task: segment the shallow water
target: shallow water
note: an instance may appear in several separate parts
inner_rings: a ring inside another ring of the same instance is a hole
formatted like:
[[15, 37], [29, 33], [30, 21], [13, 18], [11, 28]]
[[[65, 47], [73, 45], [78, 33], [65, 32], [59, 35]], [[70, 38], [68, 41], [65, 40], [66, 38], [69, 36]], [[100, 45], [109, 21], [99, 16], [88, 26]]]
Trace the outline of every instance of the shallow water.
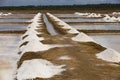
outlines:
[[53, 26], [48, 20], [46, 16], [47, 15], [42, 16], [44, 17], [44, 21], [46, 25], [48, 32], [52, 35], [57, 35], [58, 33], [54, 28]]
[[20, 34], [0, 34], [0, 55], [11, 55], [9, 56], [14, 55], [16, 55], [18, 51], [18, 48], [19, 44], [18, 44], [21, 39], [20, 35], [21, 36]]
[[18, 47], [19, 45], [18, 44], [21, 38], [19, 37], [22, 35], [18, 34], [0, 34], [0, 80], [13, 80], [15, 74], [16, 66], [17, 66], [16, 63], [19, 57], [17, 53], [18, 53]]
[[101, 19], [82, 19], [78, 18], [80, 19], [61, 19], [65, 22], [103, 22], [103, 20]]
[[106, 25], [108, 24], [104, 25], [106, 24], [94, 25], [95, 24], [86, 25], [74, 24], [70, 24], [71, 26], [77, 29], [82, 30], [120, 30], [120, 25], [118, 24], [112, 24], [114, 25], [110, 24]]
[[92, 18], [88, 17], [89, 18], [85, 17], [82, 17], [78, 15], [74, 14], [53, 14], [58, 17], [65, 22], [102, 22], [104, 21], [100, 18], [94, 18], [90, 17]]
[[1, 24], [0, 27], [0, 31], [4, 31], [17, 30], [26, 30], [26, 27], [27, 25], [14, 24]]
[[28, 22], [30, 20], [28, 19], [0, 19], [0, 22]]
[[14, 80], [15, 76], [15, 73], [17, 65], [16, 66], [17, 59], [4, 56], [0, 56], [0, 80]]
[[106, 47], [112, 48], [118, 51], [119, 53], [120, 51], [120, 34], [89, 34], [90, 38], [91, 37], [97, 42], [102, 45]]
[[35, 14], [16, 14], [12, 13], [14, 14], [6, 16], [1, 16], [0, 18], [3, 19], [11, 18], [14, 19], [20, 19], [18, 18], [22, 19], [20, 18], [27, 19], [32, 19]]
[[56, 16], [60, 18], [72, 18], [70, 17], [75, 18], [79, 18], [79, 15], [73, 14], [53, 14]]

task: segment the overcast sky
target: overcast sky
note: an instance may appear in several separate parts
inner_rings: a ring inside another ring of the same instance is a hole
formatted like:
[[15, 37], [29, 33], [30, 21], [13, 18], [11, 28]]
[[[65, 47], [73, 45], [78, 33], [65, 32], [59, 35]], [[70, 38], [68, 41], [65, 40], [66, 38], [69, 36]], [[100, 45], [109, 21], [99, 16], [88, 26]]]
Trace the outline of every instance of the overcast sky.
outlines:
[[120, 3], [120, 0], [0, 0], [0, 6], [17, 6], [30, 5], [67, 5], [80, 4], [95, 4], [108, 3]]

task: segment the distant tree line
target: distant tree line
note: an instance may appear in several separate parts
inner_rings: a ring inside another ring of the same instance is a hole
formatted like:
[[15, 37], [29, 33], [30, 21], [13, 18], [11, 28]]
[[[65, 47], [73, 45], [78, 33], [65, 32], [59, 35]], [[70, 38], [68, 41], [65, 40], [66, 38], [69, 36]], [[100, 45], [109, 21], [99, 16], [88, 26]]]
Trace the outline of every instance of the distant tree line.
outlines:
[[4, 6], [0, 7], [0, 10], [31, 10], [29, 9], [34, 10], [120, 10], [120, 4], [87, 4], [85, 5], [52, 5], [42, 6], [44, 5], [36, 6], [29, 5], [27, 6]]

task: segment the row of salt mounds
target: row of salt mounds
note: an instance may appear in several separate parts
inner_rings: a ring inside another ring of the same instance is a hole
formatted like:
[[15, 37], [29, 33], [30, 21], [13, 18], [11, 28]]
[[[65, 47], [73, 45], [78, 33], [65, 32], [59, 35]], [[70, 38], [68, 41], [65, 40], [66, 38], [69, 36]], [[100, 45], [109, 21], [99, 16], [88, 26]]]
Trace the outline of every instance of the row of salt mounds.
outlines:
[[[120, 62], [120, 53], [119, 53], [113, 49], [107, 48], [107, 49], [100, 53], [96, 54], [97, 58], [107, 61], [112, 62]], [[77, 36], [73, 37], [72, 40], [83, 42], [90, 42], [88, 41], [96, 42], [94, 40], [85, 34], [81, 32], [79, 32]], [[60, 23], [62, 23], [67, 24], [55, 17], [54, 20], [56, 18], [56, 20], [60, 21]], [[51, 15], [52, 16], [54, 17], [55, 16]], [[69, 25], [69, 27], [70, 27], [70, 26]]]
[[116, 15], [120, 15], [120, 12], [114, 12], [111, 14]]
[[5, 16], [12, 15], [12, 13], [6, 13], [0, 12], [0, 16]]
[[[53, 20], [54, 18], [55, 23], [56, 21], [58, 25], [63, 26], [60, 28], [65, 29], [71, 29], [67, 32], [70, 33], [79, 33], [79, 32], [64, 22], [56, 17], [49, 13], [46, 14], [51, 17]], [[73, 30], [75, 31], [70, 31]]]
[[120, 17], [113, 17], [115, 16], [110, 17], [110, 16], [106, 14], [104, 18], [102, 19], [106, 22], [120, 22]]
[[64, 27], [60, 27], [64, 29], [70, 29], [66, 32], [69, 34], [78, 34], [74, 37], [72, 37], [72, 40], [76, 41], [85, 42], [95, 42], [92, 38], [82, 32], [77, 31], [75, 28], [73, 28], [61, 20], [49, 13], [46, 14], [48, 15], [56, 21], [58, 21], [58, 25], [62, 25]]
[[92, 13], [87, 16], [88, 17], [102, 17], [101, 14]]
[[[32, 60], [27, 60], [23, 61], [23, 62], [17, 71], [17, 80], [25, 80], [29, 79], [42, 78], [50, 78], [54, 76], [54, 75], [58, 75], [62, 72], [66, 70], [62, 68], [66, 65], [55, 65], [49, 61], [48, 61], [44, 59], [30, 59]], [[40, 21], [39, 17], [40, 18], [42, 14], [38, 13], [34, 18], [33, 20], [32, 18], [32, 22], [28, 27], [27, 31], [23, 36], [23, 37], [27, 35], [28, 35], [22, 42], [21, 40], [21, 44], [25, 42], [25, 41], [29, 41], [27, 45], [29, 46], [25, 47], [22, 48], [28, 48], [25, 50], [24, 49], [21, 51], [25, 51], [22, 53], [25, 53], [26, 51], [30, 51], [34, 52], [43, 50], [47, 50], [45, 49], [49, 47], [48, 46], [41, 43], [40, 41], [45, 39], [43, 38], [40, 39], [37, 35], [38, 34], [43, 34], [39, 32], [39, 33], [36, 31], [35, 30], [39, 28], [37, 26], [39, 25], [40, 27]]]
[[101, 14], [93, 13], [82, 13], [76, 12], [74, 13], [80, 16], [89, 17], [89, 18], [91, 17], [95, 18], [94, 17], [96, 18], [98, 17], [102, 17], [102, 15]]
[[74, 13], [80, 16], [88, 16], [90, 14], [88, 13], [84, 13], [76, 12]]
[[[41, 16], [42, 18], [42, 14], [38, 13], [34, 18], [33, 20], [32, 18], [32, 22], [27, 28], [27, 30], [25, 34], [24, 33], [22, 37], [26, 36], [28, 37], [26, 37], [19, 43], [22, 44], [25, 42], [28, 42], [27, 45], [24, 45], [20, 47], [20, 52], [22, 52], [22, 54], [28, 52], [32, 52], [30, 51], [34, 52], [43, 51], [47, 50], [51, 48], [58, 47], [63, 47], [63, 45], [49, 45], [41, 43], [40, 41], [44, 40], [44, 38], [43, 37], [39, 37], [36, 35], [41, 34], [43, 34], [41, 32], [37, 32], [36, 29], [42, 29], [41, 27], [42, 23], [38, 23], [41, 22], [40, 19]], [[39, 25], [39, 28], [38, 27]]]
[[39, 32], [39, 33], [35, 30], [40, 28], [37, 28], [41, 26], [42, 25], [38, 22], [40, 22], [40, 18], [38, 17], [41, 17], [41, 13], [39, 13], [32, 19], [32, 23], [27, 27], [27, 32], [26, 30], [25, 35], [24, 33], [22, 37], [26, 36], [28, 37], [26, 37], [19, 43], [22, 44], [27, 41], [28, 41], [28, 44], [26, 45], [24, 45], [20, 47], [20, 51], [23, 53], [30, 51], [35, 51], [35, 52], [40, 50], [37, 50], [41, 47], [37, 45], [42, 45], [42, 43], [40, 41], [45, 39], [42, 37], [40, 38], [36, 35], [41, 34], [43, 34]]

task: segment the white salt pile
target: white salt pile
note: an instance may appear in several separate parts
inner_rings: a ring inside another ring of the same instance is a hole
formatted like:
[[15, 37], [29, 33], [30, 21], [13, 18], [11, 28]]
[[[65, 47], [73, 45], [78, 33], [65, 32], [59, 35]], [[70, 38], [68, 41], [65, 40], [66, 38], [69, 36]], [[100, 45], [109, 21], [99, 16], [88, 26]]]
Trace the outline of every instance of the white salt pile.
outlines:
[[84, 13], [76, 12], [74, 13], [80, 16], [86, 16], [90, 14], [88, 13]]
[[67, 32], [71, 34], [76, 34], [80, 33], [80, 32], [76, 30], [77, 29], [70, 27], [72, 28], [68, 31]]
[[76, 41], [85, 42], [95, 42], [92, 38], [85, 34], [81, 32], [79, 34], [74, 37], [72, 37], [72, 40]]
[[20, 45], [24, 43], [25, 42], [29, 42], [25, 45], [22, 45], [20, 48], [20, 53], [21, 51], [23, 55], [25, 52], [32, 52], [30, 51], [35, 52], [48, 50], [52, 48], [59, 47], [63, 47], [68, 46], [70, 45], [49, 45], [41, 43], [40, 41], [44, 40], [44, 38], [42, 37], [38, 37], [37, 34], [43, 34], [40, 32], [38, 32], [35, 30], [37, 26], [40, 26], [40, 23], [42, 23], [42, 22], [38, 22], [38, 21], [41, 17], [41, 15], [39, 12], [34, 18], [32, 23], [30, 23], [32, 24], [27, 27], [29, 27], [26, 32], [22, 37], [26, 36], [28, 36], [24, 38], [20, 43]]
[[73, 37], [72, 36], [72, 40], [76, 41], [85, 42], [95, 42], [92, 38], [85, 34], [76, 30], [77, 29], [73, 28], [66, 23], [56, 17], [49, 13], [47, 14], [50, 16], [52, 16], [50, 17], [58, 20], [58, 24], [60, 25], [64, 25], [60, 28], [67, 29], [71, 29], [66, 32], [69, 34], [79, 34], [77, 36]]
[[106, 14], [104, 18], [102, 19], [106, 22], [120, 22], [120, 17], [113, 17], [115, 16], [110, 17], [110, 16]]
[[116, 51], [112, 49], [109, 48], [105, 50], [97, 54], [96, 53], [97, 58], [107, 61], [112, 62], [120, 62], [120, 53], [119, 53]]
[[101, 14], [91, 13], [86, 17], [97, 17], [95, 18], [99, 17], [102, 17]]
[[[33, 59], [31, 60], [26, 60], [22, 63], [20, 68], [18, 69], [17, 74], [17, 80], [24, 80], [38, 78], [50, 78], [54, 76], [54, 75], [58, 75], [62, 72], [66, 70], [61, 67], [63, 67], [66, 65], [62, 65], [58, 66], [53, 64], [49, 61], [42, 59]], [[20, 46], [20, 52], [22, 52], [22, 56], [25, 52], [35, 52], [48, 50], [48, 49], [56, 47], [61, 47], [68, 46], [70, 45], [50, 45], [44, 44], [39, 41], [44, 40], [44, 38], [42, 37], [38, 37], [37, 34], [43, 34], [41, 33], [36, 31], [35, 29], [37, 29], [37, 26], [40, 26], [40, 20], [37, 20], [41, 18], [40, 14], [37, 14], [32, 21], [32, 24], [28, 26], [28, 28], [26, 32], [23, 36], [23, 37], [26, 36], [20, 43], [21, 44], [27, 41], [28, 43], [25, 45]]]
[[69, 45], [52, 45], [42, 44], [40, 41], [36, 40], [32, 40], [28, 42], [27, 45], [24, 45], [20, 47], [20, 51], [23, 53], [28, 52], [32, 52], [30, 51], [34, 52], [43, 51], [51, 49], [51, 48], [60, 47], [71, 46]]
[[114, 12], [111, 14], [116, 15], [120, 15], [120, 12]]
[[0, 16], [5, 16], [12, 15], [12, 13], [6, 13], [0, 12]]
[[62, 26], [60, 27], [63, 29], [71, 29], [67, 31], [67, 33], [74, 34], [79, 33], [79, 31], [78, 31], [74, 28], [73, 28], [69, 25], [63, 21], [49, 13], [46, 14], [48, 15], [53, 19], [56, 21], [58, 21], [57, 24]]
[[61, 73], [66, 70], [63, 68], [65, 65], [55, 65], [49, 61], [42, 59], [33, 59], [31, 60], [27, 60], [23, 62], [21, 66], [18, 70], [17, 72], [18, 74], [17, 75], [17, 79], [20, 80], [32, 79], [39, 78], [50, 78], [56, 75], [60, 75], [60, 73]]
[[102, 17], [102, 15], [97, 13], [84, 13], [76, 12], [74, 13], [80, 16], [87, 17], [91, 18], [89, 17], [97, 17], [95, 18], [99, 17]]

